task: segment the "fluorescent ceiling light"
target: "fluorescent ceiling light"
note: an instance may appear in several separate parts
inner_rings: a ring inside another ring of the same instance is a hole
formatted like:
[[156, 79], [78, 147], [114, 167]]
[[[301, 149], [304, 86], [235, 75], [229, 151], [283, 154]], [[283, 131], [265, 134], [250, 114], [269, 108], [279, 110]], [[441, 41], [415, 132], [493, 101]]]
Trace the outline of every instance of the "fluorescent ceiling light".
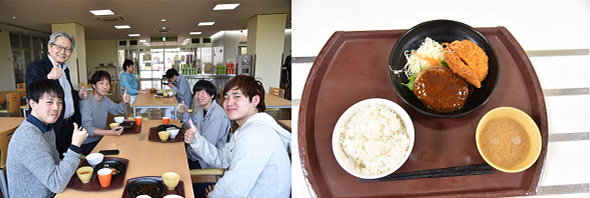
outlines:
[[215, 24], [215, 22], [201, 22], [197, 25], [200, 26], [209, 26]]
[[132, 28], [128, 25], [118, 25], [113, 27], [117, 28], [115, 29], [127, 29]]
[[236, 7], [240, 5], [241, 4], [218, 4], [212, 9], [215, 10], [232, 10], [236, 8]]
[[167, 20], [165, 19], [161, 19], [162, 22], [165, 22]]
[[191, 32], [188, 34], [193, 35], [197, 35], [203, 33], [201, 32]]
[[139, 34], [128, 34], [129, 37], [138, 37], [141, 35]]
[[148, 41], [144, 40], [139, 40], [139, 42], [140, 42], [144, 43]]
[[107, 15], [114, 15], [114, 12], [113, 12], [109, 9], [105, 10], [93, 10], [89, 11], [94, 15], [96, 16]]

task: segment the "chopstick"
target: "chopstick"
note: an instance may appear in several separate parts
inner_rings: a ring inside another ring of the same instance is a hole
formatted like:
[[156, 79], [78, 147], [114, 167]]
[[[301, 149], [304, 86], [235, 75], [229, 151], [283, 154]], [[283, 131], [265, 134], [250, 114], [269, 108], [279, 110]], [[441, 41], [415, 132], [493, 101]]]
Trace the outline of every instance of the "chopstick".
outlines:
[[494, 174], [494, 169], [490, 165], [486, 164], [478, 164], [474, 165], [462, 166], [437, 169], [433, 169], [413, 172], [394, 174], [389, 175], [381, 178], [373, 179], [357, 179], [357, 182], [369, 182], [382, 181], [405, 180], [413, 179], [432, 178], [446, 177], [459, 176], [476, 175], [487, 174]]

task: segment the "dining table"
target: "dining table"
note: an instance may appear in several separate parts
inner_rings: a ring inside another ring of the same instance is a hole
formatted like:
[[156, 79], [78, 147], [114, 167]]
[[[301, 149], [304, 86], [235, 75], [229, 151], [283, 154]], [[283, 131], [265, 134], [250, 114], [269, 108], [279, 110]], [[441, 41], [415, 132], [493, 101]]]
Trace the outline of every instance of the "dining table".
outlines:
[[[169, 142], [165, 143], [149, 140], [149, 134], [150, 128], [158, 126], [162, 124], [162, 120], [148, 120], [144, 118], [142, 122], [140, 133], [123, 134], [119, 136], [104, 136], [92, 152], [98, 152], [102, 150], [106, 150], [119, 149], [119, 155], [105, 155], [105, 157], [113, 157], [124, 158], [129, 160], [124, 180], [126, 181], [132, 178], [140, 177], [153, 176], [159, 177], [166, 172], [174, 172], [179, 174], [184, 188], [185, 198], [192, 198], [194, 197], [191, 179], [184, 142]], [[88, 198], [121, 197], [125, 191], [125, 183], [122, 187], [115, 189], [103, 191], [86, 191], [76, 190], [69, 187], [64, 191], [56, 196], [60, 198]], [[180, 126], [180, 120], [170, 120], [170, 124]], [[73, 179], [79, 179], [74, 175]]]
[[265, 102], [266, 108], [291, 108], [291, 101], [274, 95], [267, 93], [265, 93]]
[[149, 93], [145, 94], [138, 94], [136, 99], [134, 103], [130, 105], [133, 107], [133, 116], [135, 117], [137, 116], [136, 112], [137, 108], [168, 108], [173, 107], [174, 109], [174, 115], [177, 115], [178, 107], [179, 104], [177, 100], [175, 95], [171, 97], [163, 97], [158, 95], [158, 93]]

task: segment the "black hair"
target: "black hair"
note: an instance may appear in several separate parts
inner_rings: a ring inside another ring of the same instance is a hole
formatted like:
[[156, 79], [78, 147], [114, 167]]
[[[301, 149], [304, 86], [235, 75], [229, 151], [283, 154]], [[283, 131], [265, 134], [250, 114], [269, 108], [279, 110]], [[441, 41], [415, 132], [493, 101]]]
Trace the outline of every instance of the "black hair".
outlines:
[[265, 104], [265, 91], [262, 82], [258, 80], [251, 76], [241, 75], [237, 75], [229, 80], [225, 85], [223, 89], [223, 95], [225, 96], [230, 89], [238, 88], [244, 95], [248, 97], [250, 102], [252, 102], [252, 100], [255, 95], [259, 95], [260, 101], [257, 106], [258, 112], [264, 112], [266, 107]]
[[[105, 79], [106, 79], [110, 82], [109, 83], [111, 82], [111, 78], [109, 73], [105, 71], [101, 70], [97, 70], [92, 76], [91, 79], [91, 83], [92, 85], [96, 85], [96, 83]], [[93, 88], [94, 90], [94, 87]]]
[[31, 99], [37, 103], [39, 102], [39, 100], [43, 94], [48, 94], [52, 96], [54, 96], [62, 100], [63, 100], [64, 96], [64, 92], [61, 86], [57, 80], [44, 79], [33, 82], [26, 88], [27, 97], [29, 100]]
[[124, 72], [128, 70], [126, 69], [132, 65], [135, 65], [133, 61], [129, 59], [126, 59], [123, 64], [123, 70]]
[[169, 79], [173, 77], [174, 76], [178, 76], [179, 74], [177, 70], [172, 68], [172, 69], [167, 70], [165, 76], [165, 77]]
[[209, 94], [210, 96], [214, 98], [217, 94], [217, 90], [215, 86], [210, 81], [206, 80], [198, 80], [193, 87], [193, 99], [196, 92], [203, 90]]

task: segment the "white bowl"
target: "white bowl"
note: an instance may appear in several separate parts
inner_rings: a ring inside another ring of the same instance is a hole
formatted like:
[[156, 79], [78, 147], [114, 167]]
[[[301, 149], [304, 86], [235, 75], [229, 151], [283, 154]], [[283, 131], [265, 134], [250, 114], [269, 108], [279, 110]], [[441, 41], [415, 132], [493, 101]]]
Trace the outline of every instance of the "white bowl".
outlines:
[[86, 158], [87, 162], [94, 168], [95, 166], [103, 161], [104, 157], [105, 156], [101, 153], [92, 153], [86, 156]]
[[182, 196], [173, 194], [171, 195], [167, 195], [162, 198], [184, 198]]
[[151, 198], [151, 196], [147, 195], [138, 195], [138, 196], [134, 198]]
[[[384, 177], [394, 172], [402, 166], [409, 157], [413, 148], [415, 140], [415, 133], [413, 124], [411, 118], [403, 108], [394, 102], [385, 99], [375, 98], [374, 98], [361, 101], [348, 108], [340, 117], [335, 125], [332, 137], [332, 147], [333, 153], [339, 165], [348, 173], [356, 177], [367, 179], [372, 179]], [[365, 173], [355, 168], [354, 162], [345, 155], [340, 143], [341, 133], [340, 131], [353, 115], [364, 107], [371, 104], [381, 104], [393, 110], [400, 118], [404, 124], [409, 138], [409, 147], [399, 162], [393, 166], [390, 170], [382, 172], [381, 174], [371, 174]]]
[[174, 96], [175, 92], [166, 92], [169, 94], [167, 95], [171, 97]]
[[178, 134], [180, 129], [175, 128], [173, 127], [169, 127], [171, 128], [167, 128], [166, 131], [170, 133], [170, 138], [175, 138]]
[[115, 122], [120, 124], [124, 122], [124, 117], [120, 116], [119, 117], [115, 117], [114, 120]]

